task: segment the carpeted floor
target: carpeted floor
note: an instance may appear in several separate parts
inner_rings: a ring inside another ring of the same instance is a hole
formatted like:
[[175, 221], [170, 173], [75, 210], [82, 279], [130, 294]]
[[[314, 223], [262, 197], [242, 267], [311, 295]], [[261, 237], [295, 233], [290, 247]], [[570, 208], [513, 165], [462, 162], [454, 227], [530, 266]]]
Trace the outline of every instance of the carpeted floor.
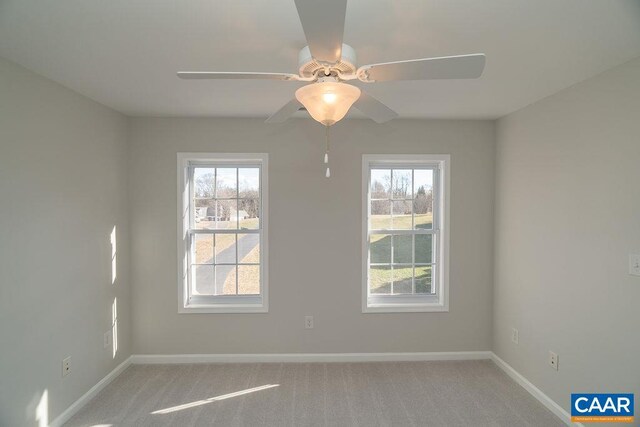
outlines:
[[321, 363], [207, 364], [172, 365], [132, 365], [67, 423], [65, 427], [105, 425], [132, 426], [368, 426], [565, 426], [560, 420], [489, 361], [449, 361], [441, 362]]

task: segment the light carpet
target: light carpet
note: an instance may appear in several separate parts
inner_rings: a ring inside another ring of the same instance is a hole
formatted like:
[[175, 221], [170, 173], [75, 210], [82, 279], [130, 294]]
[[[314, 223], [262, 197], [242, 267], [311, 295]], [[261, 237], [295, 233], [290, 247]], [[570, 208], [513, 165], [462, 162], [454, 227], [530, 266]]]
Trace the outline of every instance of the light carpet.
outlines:
[[491, 360], [469, 361], [343, 363], [267, 363], [231, 364], [132, 365], [104, 389], [64, 426], [70, 427], [103, 425], [124, 426], [392, 426], [564, 426], [563, 422], [505, 374]]

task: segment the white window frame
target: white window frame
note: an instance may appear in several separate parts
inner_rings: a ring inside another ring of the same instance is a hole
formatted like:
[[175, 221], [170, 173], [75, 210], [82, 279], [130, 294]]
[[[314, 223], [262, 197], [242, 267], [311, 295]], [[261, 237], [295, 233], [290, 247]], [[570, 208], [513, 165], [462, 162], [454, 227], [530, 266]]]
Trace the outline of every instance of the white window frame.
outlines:
[[[268, 158], [268, 154], [264, 153], [177, 153], [177, 175], [178, 183], [177, 187], [178, 241], [178, 313], [264, 313], [268, 312]], [[193, 190], [190, 185], [192, 166], [200, 164], [204, 165], [211, 164], [219, 167], [260, 166], [260, 196], [261, 200], [260, 213], [260, 295], [239, 295], [196, 297], [190, 298], [189, 283], [189, 230], [191, 226], [191, 215], [190, 211], [193, 198]]]
[[[450, 179], [450, 155], [432, 155], [422, 154], [400, 155], [370, 155], [364, 154], [362, 162], [362, 313], [428, 312], [449, 312], [449, 243]], [[434, 167], [434, 219], [433, 234], [436, 240], [436, 254], [435, 295], [373, 295], [369, 293], [368, 279], [369, 265], [369, 249], [370, 183], [371, 168], [380, 166], [389, 168], [414, 167]]]

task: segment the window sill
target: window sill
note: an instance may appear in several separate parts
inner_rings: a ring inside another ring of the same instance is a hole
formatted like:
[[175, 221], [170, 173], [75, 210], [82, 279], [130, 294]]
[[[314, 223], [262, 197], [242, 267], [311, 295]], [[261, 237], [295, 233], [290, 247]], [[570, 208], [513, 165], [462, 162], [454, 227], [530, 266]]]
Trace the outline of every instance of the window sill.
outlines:
[[441, 304], [437, 304], [368, 304], [362, 308], [362, 313], [398, 313], [421, 312], [449, 312], [448, 306]]
[[264, 305], [259, 305], [221, 304], [217, 305], [203, 304], [191, 304], [189, 305], [179, 307], [178, 312], [180, 314], [227, 314], [250, 313], [268, 313], [268, 307]]

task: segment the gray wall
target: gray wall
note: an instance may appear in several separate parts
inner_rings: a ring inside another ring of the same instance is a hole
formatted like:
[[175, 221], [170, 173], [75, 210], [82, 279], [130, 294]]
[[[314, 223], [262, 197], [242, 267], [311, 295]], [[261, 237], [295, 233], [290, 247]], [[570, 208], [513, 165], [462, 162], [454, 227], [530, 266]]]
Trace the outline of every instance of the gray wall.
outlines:
[[[494, 352], [569, 411], [571, 392], [634, 392], [640, 395], [640, 309], [640, 277], [628, 276], [628, 253], [640, 253], [640, 63], [638, 59], [586, 81], [499, 120], [497, 130], [495, 297], [494, 304]], [[549, 349], [559, 354], [559, 371], [555, 371], [546, 364]], [[519, 328], [519, 346], [510, 341], [511, 327]]]
[[[393, 352], [487, 350], [491, 348], [492, 265], [494, 154], [494, 123], [489, 121], [425, 121], [397, 120], [381, 126], [367, 120], [347, 120], [333, 128], [331, 157], [332, 177], [326, 180], [323, 167], [324, 129], [312, 120], [292, 120], [282, 125], [267, 125], [257, 119], [200, 119], [132, 118], [130, 130], [130, 161], [134, 352], [142, 354], [333, 352]], [[176, 232], [176, 152], [269, 152], [270, 238], [270, 310], [268, 314], [178, 314]], [[451, 242], [450, 313], [361, 314], [361, 157], [363, 153], [426, 153], [451, 154]], [[315, 329], [304, 330], [303, 315], [315, 316]]]
[[[627, 275], [627, 255], [640, 250], [640, 60], [625, 64], [499, 120], [496, 129], [491, 121], [431, 121], [397, 120], [381, 126], [365, 120], [347, 120], [334, 126], [331, 157], [332, 179], [323, 178], [323, 129], [311, 120], [292, 120], [282, 125], [264, 125], [261, 120], [138, 118], [129, 119], [4, 60], [0, 60], [0, 373], [0, 425], [35, 425], [35, 409], [46, 389], [50, 421], [130, 354], [215, 353], [379, 352], [492, 350], [568, 410], [571, 391], [640, 391], [640, 343], [639, 278]], [[176, 152], [268, 152], [270, 156], [270, 312], [266, 314], [178, 314], [176, 268]], [[447, 153], [452, 155], [450, 313], [362, 314], [360, 306], [361, 220], [361, 155], [365, 153]], [[116, 296], [119, 303], [119, 350], [115, 359], [102, 345], [102, 334], [111, 327], [111, 305]], [[112, 285], [110, 233], [115, 224], [118, 231], [118, 275]], [[560, 371], [554, 371], [546, 365], [548, 349], [560, 354]], [[61, 359], [72, 355], [73, 373], [61, 379]], [[315, 330], [303, 329], [304, 315], [315, 315]], [[510, 343], [511, 327], [520, 329], [520, 345]]]
[[[131, 348], [128, 266], [126, 167], [127, 118], [5, 60], [0, 59], [0, 420], [2, 426], [36, 426], [35, 411], [46, 389], [48, 396], [48, 417], [50, 422], [128, 356]], [[119, 350], [114, 361], [111, 349], [103, 349], [103, 333], [110, 329], [113, 297], [119, 298]], [[118, 270], [115, 284], [111, 284], [111, 256], [110, 233], [115, 224], [118, 232]], [[72, 356], [72, 372], [64, 379], [61, 375], [61, 360], [67, 356]]]

